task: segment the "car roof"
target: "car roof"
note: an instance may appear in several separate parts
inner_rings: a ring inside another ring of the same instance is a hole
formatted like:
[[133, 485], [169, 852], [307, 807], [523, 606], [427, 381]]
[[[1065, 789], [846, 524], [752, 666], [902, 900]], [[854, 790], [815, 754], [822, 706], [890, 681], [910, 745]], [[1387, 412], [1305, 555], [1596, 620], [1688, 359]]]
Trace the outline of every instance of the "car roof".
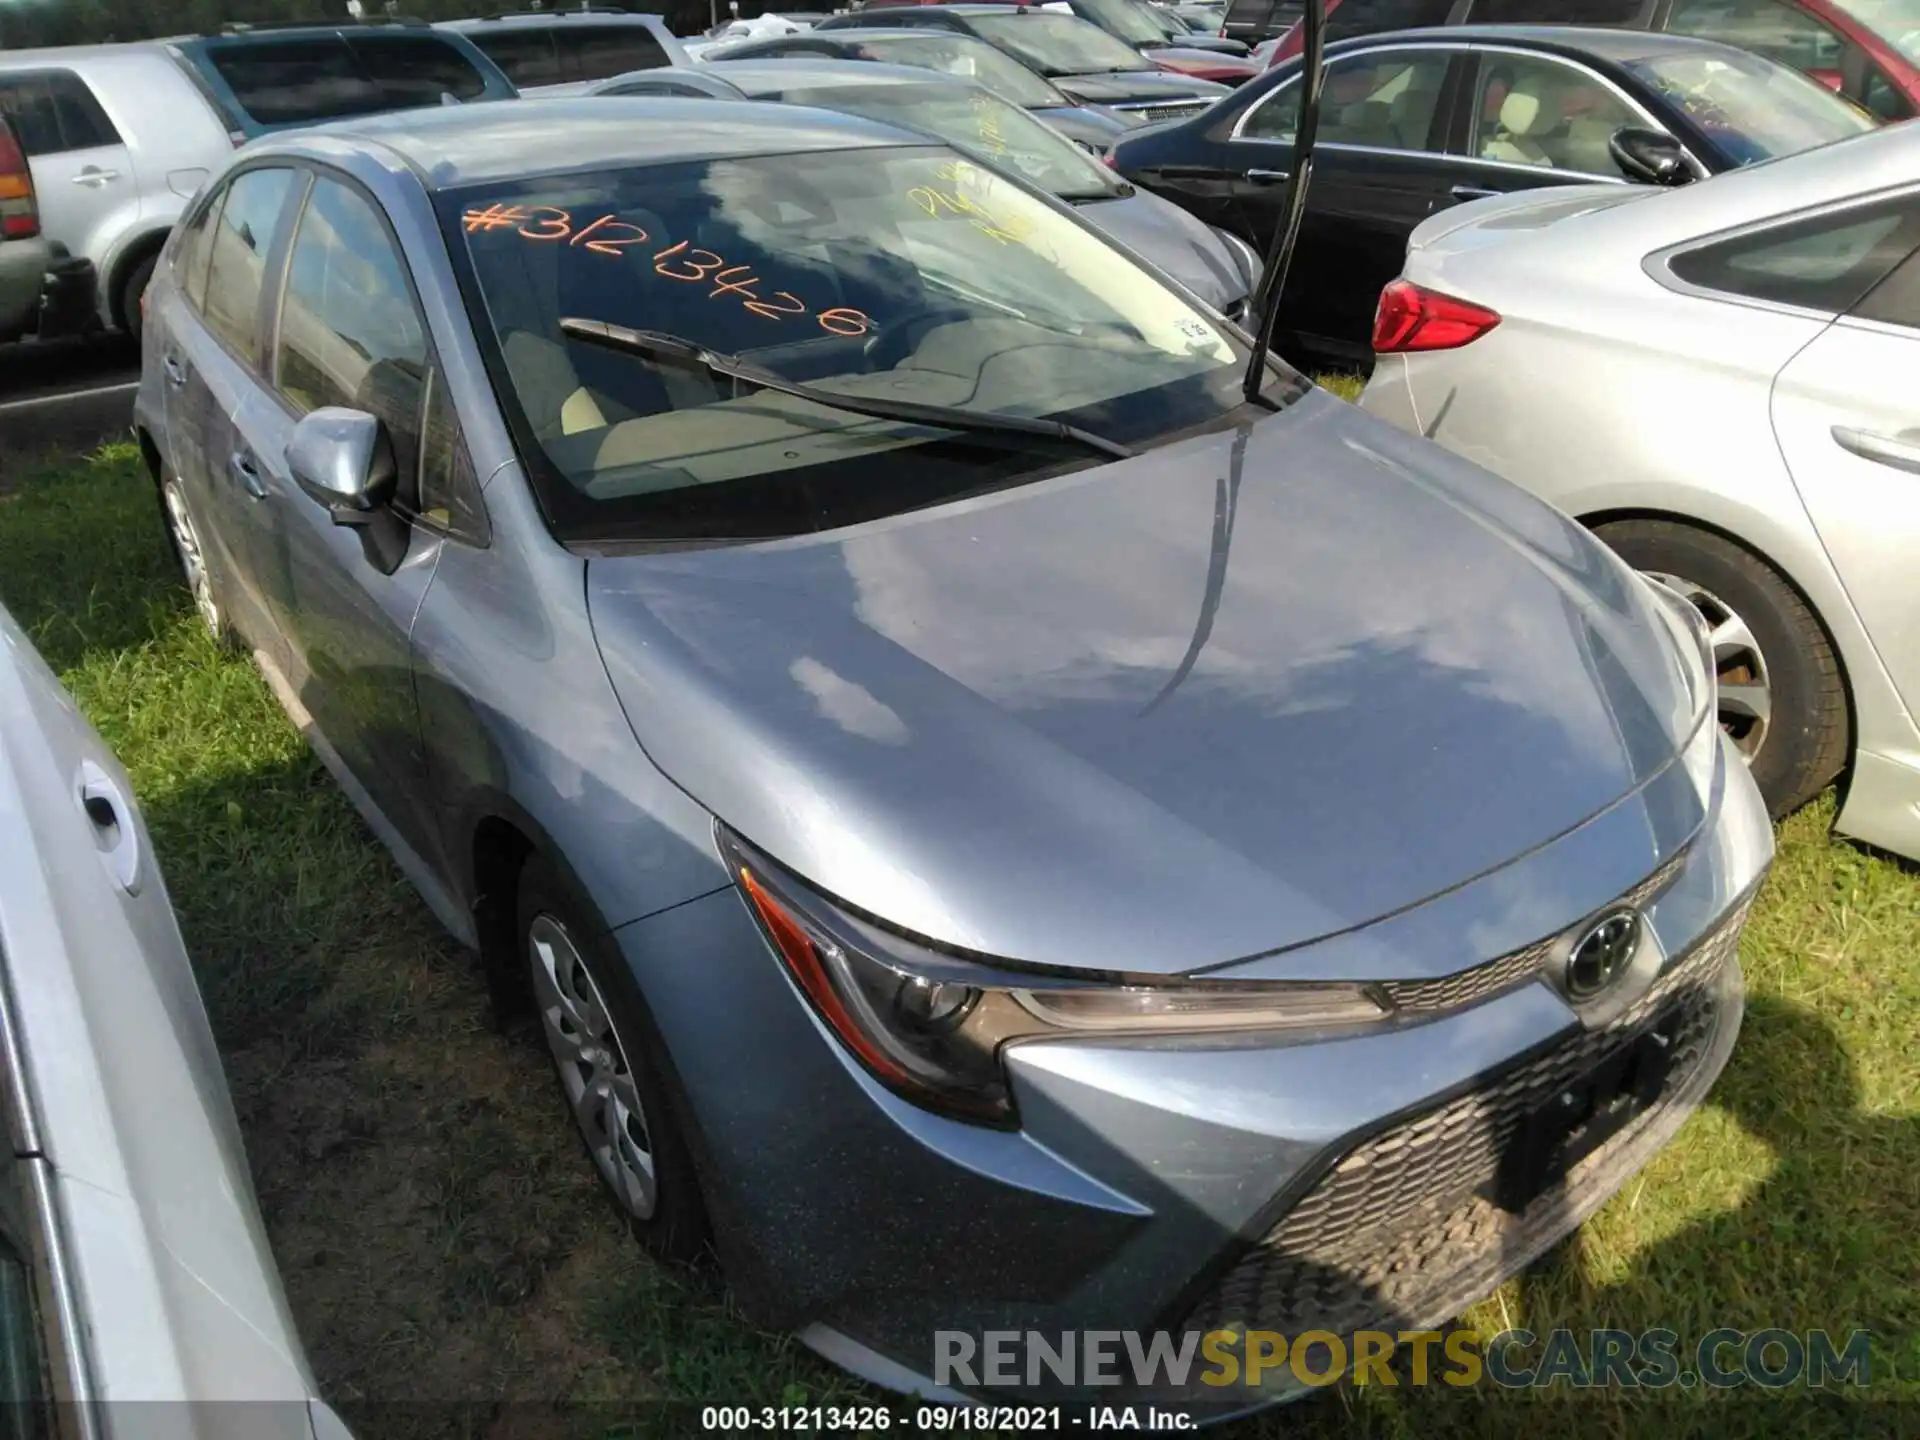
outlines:
[[435, 22], [433, 28], [466, 32], [519, 28], [548, 28], [559, 22], [570, 21], [613, 25], [636, 24], [651, 29], [665, 28], [665, 22], [657, 15], [634, 12], [587, 9], [505, 13]]
[[[691, 66], [672, 68], [712, 74], [729, 82], [751, 96], [777, 92], [791, 97], [795, 91], [813, 88], [913, 88], [942, 91], [966, 91], [980, 88], [963, 77], [949, 76], [926, 69], [878, 62], [812, 57], [758, 59], [750, 57], [737, 60], [722, 59]], [[673, 72], [667, 68], [640, 73], [657, 75]]]
[[595, 96], [559, 98], [535, 98], [389, 113], [299, 129], [268, 148], [298, 152], [303, 137], [372, 141], [403, 157], [434, 190], [555, 171], [928, 143], [922, 136], [858, 117], [773, 103], [717, 102], [707, 98]]
[[1462, 25], [1385, 31], [1347, 38], [1326, 47], [1330, 50], [1365, 48], [1391, 43], [1419, 43], [1449, 45], [1501, 42], [1560, 53], [1583, 54], [1614, 62], [1678, 53], [1724, 53], [1729, 47], [1722, 43], [1695, 37], [1626, 29], [1557, 25]]
[[[988, 43], [970, 35], [947, 31], [932, 31], [925, 27], [897, 26], [861, 26], [829, 29], [815, 28], [805, 32], [804, 36], [776, 36], [754, 37], [755, 42], [807, 39], [827, 40], [838, 44], [853, 45], [895, 39], [925, 40], [932, 38], [984, 45]], [[957, 8], [950, 6], [928, 6], [919, 8], [946, 10]]]

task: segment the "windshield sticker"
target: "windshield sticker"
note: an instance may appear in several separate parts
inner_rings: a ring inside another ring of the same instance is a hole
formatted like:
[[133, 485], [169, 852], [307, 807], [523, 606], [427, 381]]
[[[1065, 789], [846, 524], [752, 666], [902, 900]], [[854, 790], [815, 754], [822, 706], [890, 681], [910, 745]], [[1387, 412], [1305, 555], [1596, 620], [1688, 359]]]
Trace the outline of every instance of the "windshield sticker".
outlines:
[[1001, 157], [1007, 155], [1007, 146], [1001, 129], [999, 113], [994, 100], [984, 93], [978, 93], [970, 97], [969, 104], [974, 114], [975, 126], [984, 149], [993, 157]]
[[936, 168], [935, 178], [948, 182], [953, 188], [946, 190], [931, 186], [920, 186], [907, 191], [907, 198], [930, 216], [953, 215], [965, 217], [972, 226], [1002, 244], [1027, 242], [1032, 233], [1032, 223], [1023, 216], [1003, 220], [987, 207], [963, 193], [962, 186], [980, 173], [973, 167], [950, 162]]
[[[812, 314], [817, 325], [826, 332], [848, 338], [862, 337], [876, 328], [870, 316], [852, 307], [832, 307], [815, 313], [801, 298], [781, 289], [763, 299], [755, 287], [763, 283], [746, 264], [731, 264], [726, 257], [683, 241], [651, 255], [651, 268], [656, 276], [678, 282], [714, 285], [706, 297], [713, 301], [732, 294], [747, 311], [772, 321]], [[466, 211], [462, 219], [468, 235], [504, 231], [531, 242], [559, 243], [618, 258], [630, 247], [645, 244], [651, 238], [645, 229], [606, 213], [577, 230], [570, 211], [547, 205], [495, 205]]]

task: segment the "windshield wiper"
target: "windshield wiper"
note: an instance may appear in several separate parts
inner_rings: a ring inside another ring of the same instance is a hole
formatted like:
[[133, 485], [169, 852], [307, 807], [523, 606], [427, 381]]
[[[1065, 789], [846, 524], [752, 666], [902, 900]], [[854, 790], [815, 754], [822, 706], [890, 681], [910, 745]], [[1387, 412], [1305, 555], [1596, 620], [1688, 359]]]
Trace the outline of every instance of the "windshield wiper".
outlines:
[[1060, 421], [988, 414], [961, 408], [844, 394], [793, 382], [732, 356], [713, 352], [680, 337], [576, 317], [560, 318], [560, 331], [573, 338], [626, 353], [669, 362], [853, 414], [966, 431], [1028, 435], [1070, 441], [1115, 459], [1133, 458], [1137, 452], [1123, 444]]

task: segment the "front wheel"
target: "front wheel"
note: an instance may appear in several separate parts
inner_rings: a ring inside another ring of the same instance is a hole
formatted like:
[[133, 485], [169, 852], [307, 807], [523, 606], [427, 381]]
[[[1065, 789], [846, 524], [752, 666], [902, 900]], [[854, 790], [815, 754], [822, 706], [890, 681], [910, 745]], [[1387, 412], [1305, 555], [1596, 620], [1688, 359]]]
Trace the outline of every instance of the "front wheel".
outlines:
[[554, 1064], [564, 1102], [604, 1188], [624, 1222], [647, 1247], [665, 1258], [687, 1262], [698, 1257], [706, 1246], [707, 1218], [697, 1179], [661, 1075], [665, 1056], [656, 1054], [658, 1036], [623, 959], [579, 915], [548, 866], [536, 858], [523, 873], [516, 903], [521, 941], [541, 1033]]
[[1778, 818], [1806, 803], [1836, 777], [1845, 764], [1851, 745], [1850, 712], [1841, 668], [1824, 629], [1800, 595], [1761, 558], [1722, 536], [1680, 522], [1628, 519], [1599, 526], [1594, 532], [1631, 566], [1675, 591], [1698, 609], [1711, 632], [1718, 679], [1720, 724], [1747, 763], [1771, 813]]

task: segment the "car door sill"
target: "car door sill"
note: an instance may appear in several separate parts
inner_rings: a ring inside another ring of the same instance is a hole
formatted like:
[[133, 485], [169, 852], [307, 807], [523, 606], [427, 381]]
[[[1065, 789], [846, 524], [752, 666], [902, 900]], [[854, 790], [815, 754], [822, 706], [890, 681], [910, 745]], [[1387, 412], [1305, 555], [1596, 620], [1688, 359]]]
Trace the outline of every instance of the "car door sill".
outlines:
[[442, 924], [464, 947], [478, 949], [478, 935], [472, 916], [457, 904], [451, 894], [435, 879], [424, 858], [408, 844], [342, 760], [299, 699], [272, 659], [262, 651], [254, 650], [253, 659], [279, 704], [369, 827], [391, 853], [399, 868]]

